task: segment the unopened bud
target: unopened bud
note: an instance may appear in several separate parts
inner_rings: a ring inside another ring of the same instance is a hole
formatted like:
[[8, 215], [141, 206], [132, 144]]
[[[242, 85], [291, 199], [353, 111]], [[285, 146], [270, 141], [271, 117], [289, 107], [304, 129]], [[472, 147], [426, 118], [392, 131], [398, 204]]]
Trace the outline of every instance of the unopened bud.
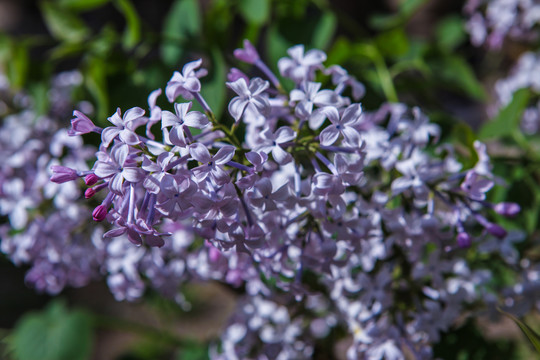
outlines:
[[94, 196], [96, 192], [93, 188], [88, 188], [85, 192], [85, 198], [88, 199]]
[[472, 240], [471, 236], [468, 233], [464, 232], [459, 232], [457, 236], [457, 242], [459, 247], [462, 248], [468, 248], [471, 246]]
[[485, 227], [488, 232], [496, 237], [501, 239], [506, 237], [507, 235], [507, 231], [502, 227], [496, 224], [492, 223], [488, 223]]
[[517, 215], [520, 211], [521, 210], [520, 206], [516, 203], [508, 202], [503, 202], [496, 204], [494, 207], [495, 212], [506, 217], [513, 217]]
[[99, 177], [92, 173], [92, 174], [87, 175], [84, 180], [86, 185], [89, 186], [91, 186], [97, 183], [100, 179]]
[[94, 221], [99, 222], [103, 221], [105, 218], [108, 212], [106, 207], [102, 205], [98, 205], [94, 210], [92, 214], [93, 218]]
[[64, 183], [70, 181], [76, 180], [79, 177], [76, 170], [63, 166], [55, 165], [51, 167], [51, 169], [53, 173], [51, 177], [51, 181], [57, 183]]

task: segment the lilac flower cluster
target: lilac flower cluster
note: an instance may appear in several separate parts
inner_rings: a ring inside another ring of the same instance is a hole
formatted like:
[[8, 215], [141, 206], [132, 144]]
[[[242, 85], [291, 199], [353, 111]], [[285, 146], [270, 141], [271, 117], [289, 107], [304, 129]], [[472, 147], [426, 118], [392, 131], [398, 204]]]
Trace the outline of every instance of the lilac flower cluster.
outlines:
[[474, 45], [478, 46], [485, 44], [492, 49], [499, 49], [502, 45], [506, 37], [518, 40], [527, 41], [538, 40], [538, 26], [540, 23], [540, 4], [534, 0], [468, 0], [463, 10], [469, 18], [467, 25], [467, 29], [471, 36], [471, 40]]
[[[436, 145], [441, 131], [417, 108], [409, 109], [403, 104], [386, 104], [368, 113], [358, 101], [366, 89], [341, 66], [324, 66], [326, 54], [297, 45], [278, 64], [280, 75], [296, 84], [288, 93], [248, 41], [234, 53], [237, 58], [255, 66], [265, 78], [250, 78], [236, 68], [229, 73], [227, 87], [235, 94], [228, 107], [232, 119], [230, 128], [216, 118], [201, 93], [200, 78], [207, 73], [200, 60], [188, 63], [170, 79], [164, 92], [171, 106], [168, 111], [156, 105], [162, 89], [155, 90], [148, 98], [148, 113], [139, 107], [117, 112], [108, 119], [112, 126], [99, 128], [82, 112], [75, 111], [70, 134], [99, 133], [102, 141], [92, 169], [83, 173], [71, 167], [53, 167], [52, 181], [62, 183], [84, 176], [87, 198], [101, 197], [91, 216], [97, 223], [107, 219], [113, 228], [104, 233], [105, 256], [102, 269], [117, 300], [140, 298], [147, 283], [181, 302], [178, 285], [191, 279], [217, 280], [234, 287], [245, 286], [245, 294], [219, 344], [212, 349], [213, 358], [233, 359], [261, 354], [262, 358], [306, 358], [312, 355], [316, 342], [338, 327], [347, 328], [352, 340], [348, 358], [403, 359], [405, 350], [422, 358], [430, 357], [431, 347], [466, 308], [485, 299], [497, 299], [489, 284], [491, 271], [481, 266], [471, 267], [463, 258], [469, 247], [490, 253], [499, 253], [514, 260], [512, 242], [517, 237], [489, 219], [495, 213], [510, 217], [520, 212], [516, 203], [487, 203], [485, 194], [496, 184], [485, 145], [475, 141], [475, 166], [464, 169], [450, 144]], [[195, 99], [205, 112], [191, 109]]]

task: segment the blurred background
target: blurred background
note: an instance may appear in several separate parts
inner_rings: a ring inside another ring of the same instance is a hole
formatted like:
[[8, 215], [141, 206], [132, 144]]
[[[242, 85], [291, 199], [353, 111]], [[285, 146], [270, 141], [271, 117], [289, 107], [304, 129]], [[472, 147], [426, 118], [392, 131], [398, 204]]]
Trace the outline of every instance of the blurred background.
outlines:
[[[277, 60], [285, 55], [289, 47], [298, 44], [327, 51], [329, 64], [340, 64], [366, 85], [366, 95], [362, 101], [365, 110], [376, 109], [386, 100], [420, 107], [443, 129], [442, 133], [470, 147], [467, 136], [491, 118], [496, 97], [493, 90], [495, 81], [508, 73], [510, 67], [528, 46], [518, 41], [506, 41], [500, 51], [492, 53], [471, 44], [465, 28], [464, 1], [389, 0], [379, 1], [273, 0], [185, 0], [164, 1], [144, 0], [0, 0], [0, 71], [9, 81], [11, 89], [0, 91], [4, 116], [14, 110], [9, 99], [19, 90], [29, 96], [37, 113], [55, 112], [63, 127], [68, 127], [74, 106], [92, 115], [97, 125], [103, 126], [117, 107], [124, 109], [145, 104], [150, 91], [164, 87], [174, 71], [179, 70], [187, 62], [201, 57], [210, 74], [202, 79], [204, 96], [218, 115], [223, 114], [230, 95], [224, 85], [228, 70], [233, 66], [248, 72], [255, 71], [234, 59], [232, 53], [247, 38], [257, 47], [266, 63], [277, 73]], [[80, 359], [110, 360], [147, 359], [207, 359], [207, 343], [219, 334], [235, 304], [235, 291], [216, 284], [191, 284], [183, 289], [189, 310], [147, 291], [142, 302], [116, 302], [102, 279], [80, 289], [67, 288], [55, 297], [39, 293], [25, 284], [26, 266], [17, 267], [6, 258], [0, 256], [0, 337], [11, 337], [48, 326], [61, 317], [63, 321], [46, 341], [56, 344], [72, 342]], [[520, 346], [527, 355], [528, 344], [512, 322], [479, 325], [468, 321], [457, 330], [444, 336], [435, 353], [446, 359], [502, 359]], [[82, 75], [70, 92], [67, 101], [50, 102], [49, 84], [55, 74], [73, 70]], [[334, 354], [323, 354], [318, 358], [342, 358], [346, 343], [335, 343]], [[462, 356], [450, 349], [466, 349]], [[537, 225], [523, 224], [534, 232]]]

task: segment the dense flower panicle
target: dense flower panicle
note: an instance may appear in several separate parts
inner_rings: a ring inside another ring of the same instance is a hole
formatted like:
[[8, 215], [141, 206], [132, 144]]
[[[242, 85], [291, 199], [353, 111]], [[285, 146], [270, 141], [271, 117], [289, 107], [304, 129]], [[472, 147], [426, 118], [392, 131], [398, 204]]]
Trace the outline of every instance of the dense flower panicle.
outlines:
[[[465, 249], [485, 246], [482, 251], [505, 253], [505, 262], [515, 262], [514, 235], [494, 222], [493, 213], [514, 216], [520, 209], [510, 203], [489, 204], [485, 196], [495, 183], [485, 145], [475, 142], [478, 161], [472, 168], [462, 168], [450, 144], [437, 145], [441, 130], [418, 109], [399, 104], [386, 104], [371, 112], [346, 96], [349, 91], [356, 102], [366, 89], [340, 66], [325, 67], [326, 54], [295, 45], [278, 64], [280, 74], [297, 85], [287, 94], [248, 41], [234, 56], [263, 70], [266, 80], [236, 73], [227, 85], [235, 94], [228, 106], [234, 125], [230, 128], [217, 120], [200, 93], [200, 78], [206, 71], [199, 60], [186, 64], [181, 72], [175, 72], [164, 92], [172, 105], [165, 110], [156, 106], [159, 89], [148, 96], [149, 118], [141, 107], [129, 108], [122, 117], [120, 109], [108, 119], [114, 125], [100, 130], [84, 115], [77, 112], [71, 135], [101, 132], [102, 142], [92, 169], [85, 168], [90, 157], [80, 142], [64, 144], [74, 152], [60, 157], [52, 170], [55, 189], [51, 195], [56, 203], [55, 214], [26, 215], [29, 208], [38, 208], [42, 196], [30, 182], [41, 177], [28, 161], [35, 153], [29, 132], [20, 143], [0, 132], [1, 155], [16, 148], [17, 156], [2, 168], [0, 213], [16, 221], [23, 213], [30, 224], [24, 234], [2, 240], [2, 250], [15, 261], [35, 264], [28, 277], [41, 289], [56, 293], [66, 285], [80, 286], [101, 272], [117, 300], [137, 300], [148, 286], [183, 304], [179, 287], [183, 282], [216, 280], [246, 290], [236, 311], [211, 354], [216, 359], [244, 358], [255, 354], [269, 358], [308, 358], [314, 355], [316, 340], [347, 328], [351, 338], [347, 358], [404, 359], [404, 346], [418, 358], [430, 357], [431, 347], [454, 323], [462, 309], [482, 300], [489, 291], [489, 269], [470, 267], [463, 259]], [[93, 238], [74, 247], [78, 260], [84, 251], [91, 253], [85, 263], [73, 264], [57, 253], [71, 253], [67, 245], [44, 254], [41, 250], [72, 238], [83, 239], [72, 232], [91, 215], [97, 222]], [[42, 240], [54, 237], [54, 227], [64, 217], [72, 219], [73, 226], [62, 225], [64, 236], [49, 243]], [[99, 199], [93, 210], [74, 200], [80, 196], [79, 186], [86, 187], [85, 197]], [[178, 97], [200, 102], [206, 113], [191, 110], [192, 102], [176, 102]], [[77, 269], [48, 282], [57, 269]], [[318, 76], [331, 78], [332, 88], [323, 89]], [[46, 235], [37, 221], [48, 223]], [[0, 226], [3, 235], [9, 233], [5, 225]], [[56, 146], [66, 141], [58, 135]], [[410, 297], [399, 296], [409, 290]]]

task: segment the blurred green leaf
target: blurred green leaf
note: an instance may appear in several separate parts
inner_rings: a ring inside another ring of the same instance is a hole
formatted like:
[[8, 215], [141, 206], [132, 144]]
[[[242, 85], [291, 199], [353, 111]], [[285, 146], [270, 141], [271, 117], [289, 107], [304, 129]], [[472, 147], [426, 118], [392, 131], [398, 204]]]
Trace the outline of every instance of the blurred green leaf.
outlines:
[[440, 57], [428, 63], [430, 66], [434, 76], [449, 86], [466, 94], [475, 99], [482, 100], [486, 99], [486, 94], [484, 88], [477, 78], [469, 63], [468, 63], [461, 57], [453, 55], [447, 55], [449, 56]]
[[205, 360], [209, 359], [208, 348], [207, 344], [192, 342], [194, 343], [188, 343], [184, 346], [177, 352], [176, 359], [179, 360], [187, 359], [194, 360]]
[[162, 32], [165, 39], [161, 47], [161, 57], [166, 64], [172, 66], [177, 65], [181, 59], [183, 52], [183, 46], [185, 41], [189, 38], [200, 34], [202, 29], [202, 21], [199, 6], [197, 0], [176, 0], [172, 6], [164, 22]]
[[318, 49], [326, 49], [329, 45], [334, 35], [337, 28], [337, 18], [335, 14], [330, 11], [325, 11], [322, 15], [318, 22], [318, 25], [314, 29], [312, 37], [312, 46]]
[[462, 17], [456, 16], [450, 16], [447, 17], [439, 23], [436, 29], [436, 37], [437, 43], [440, 49], [444, 51], [452, 51], [457, 47], [464, 42], [467, 37]]
[[400, 0], [399, 8], [397, 12], [393, 14], [375, 15], [370, 20], [370, 25], [374, 28], [380, 30], [384, 30], [399, 26], [407, 22], [410, 17], [415, 14], [420, 7], [425, 4], [429, 0]]
[[74, 11], [85, 11], [92, 10], [99, 7], [104, 5], [111, 0], [57, 0], [57, 3], [62, 7], [70, 9]]
[[106, 25], [90, 44], [89, 48], [89, 52], [96, 56], [104, 58], [108, 56], [111, 51], [117, 46], [117, 42], [119, 42], [119, 35], [113, 27], [109, 25]]
[[479, 137], [482, 141], [486, 139], [511, 135], [513, 131], [519, 128], [520, 118], [528, 103], [530, 95], [530, 89], [521, 89], [514, 93], [512, 100], [506, 107], [501, 110], [495, 119], [484, 124], [479, 132]]
[[95, 98], [97, 105], [97, 125], [101, 126], [105, 125], [108, 114], [109, 101], [107, 87], [106, 64], [103, 59], [97, 57], [93, 57], [88, 59], [85, 67], [83, 73], [85, 81], [85, 85], [90, 93]]
[[49, 54], [51, 60], [57, 60], [62, 59], [68, 57], [77, 55], [85, 51], [87, 45], [83, 43], [76, 43], [64, 42], [53, 48]]
[[41, 6], [42, 12], [46, 25], [53, 37], [59, 40], [70, 42], [82, 42], [90, 34], [90, 30], [81, 19], [67, 9], [60, 6], [58, 4], [47, 1], [42, 1]]
[[270, 0], [239, 0], [239, 11], [242, 16], [249, 24], [261, 25], [265, 24], [268, 20], [270, 15]]
[[92, 337], [92, 326], [91, 321], [87, 314], [79, 310], [68, 311], [63, 303], [59, 301], [53, 301], [44, 311], [29, 313], [23, 316], [17, 324], [9, 340], [9, 344], [16, 360], [82, 360], [89, 359], [91, 353]]
[[7, 75], [11, 86], [16, 89], [21, 89], [25, 85], [28, 75], [30, 61], [28, 49], [24, 43], [20, 42], [13, 42], [11, 45], [11, 58], [7, 64]]
[[473, 144], [476, 139], [475, 133], [469, 125], [463, 122], [458, 122], [452, 129], [452, 139], [456, 141], [465, 147], [469, 151], [469, 155], [465, 158], [459, 159], [463, 164], [465, 168], [470, 168], [474, 166], [478, 160], [478, 156]]
[[135, 8], [130, 0], [115, 0], [115, 5], [124, 16], [126, 20], [126, 28], [124, 32], [123, 39], [123, 44], [126, 49], [131, 49], [137, 45], [140, 40], [141, 34], [141, 26], [139, 16]]
[[34, 103], [34, 107], [36, 115], [45, 115], [48, 110], [50, 105], [49, 92], [49, 83], [41, 81], [43, 82], [37, 82], [32, 84], [29, 88], [29, 93], [32, 98]]
[[382, 33], [377, 36], [375, 40], [375, 43], [380, 52], [383, 56], [395, 58], [406, 54], [409, 50], [409, 44], [407, 36], [402, 28], [397, 28]]
[[350, 42], [347, 38], [341, 37], [335, 41], [330, 49], [327, 54], [327, 64], [343, 64], [348, 61], [351, 56], [351, 46]]
[[226, 89], [225, 85], [226, 79], [226, 71], [227, 71], [225, 62], [220, 50], [217, 48], [213, 48], [211, 52], [212, 58], [212, 68], [210, 72], [212, 75], [212, 79], [204, 79], [202, 86], [201, 93], [204, 99], [205, 99], [217, 118], [219, 119], [222, 115], [225, 103]]
[[533, 345], [538, 353], [540, 354], [540, 335], [538, 334], [526, 324], [511, 314], [502, 310], [502, 309], [498, 308], [498, 311], [512, 320], [517, 324]]

